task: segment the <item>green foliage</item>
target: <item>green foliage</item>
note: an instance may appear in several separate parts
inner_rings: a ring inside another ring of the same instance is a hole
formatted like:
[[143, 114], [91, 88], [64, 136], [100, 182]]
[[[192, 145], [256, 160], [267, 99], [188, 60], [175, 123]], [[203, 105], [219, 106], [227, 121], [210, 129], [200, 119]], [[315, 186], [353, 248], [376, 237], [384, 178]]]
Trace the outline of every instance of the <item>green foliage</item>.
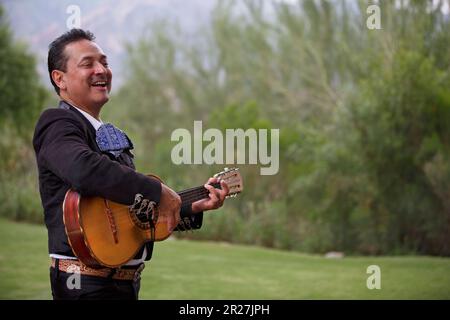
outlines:
[[29, 53], [23, 45], [13, 41], [12, 35], [3, 13], [3, 9], [0, 5], [0, 94], [1, 98], [0, 107], [0, 179], [1, 183], [0, 194], [0, 215], [22, 220], [37, 221], [42, 221], [43, 217], [39, 199], [36, 168], [31, 143], [34, 125], [45, 101], [48, 97], [47, 91], [41, 86], [36, 69], [36, 62], [34, 57]]
[[175, 166], [168, 161], [171, 149], [170, 134], [176, 127], [192, 130], [193, 120], [202, 120], [207, 128], [280, 128], [280, 172], [274, 176], [260, 176], [258, 166], [241, 165], [246, 190], [235, 202], [229, 200], [222, 211], [205, 215], [205, 230], [187, 237], [206, 238], [317, 252], [333, 250], [367, 254], [400, 253], [450, 254], [449, 156], [450, 152], [450, 93], [449, 88], [450, 22], [441, 9], [444, 1], [416, 1], [406, 4], [402, 2], [380, 1], [382, 30], [368, 30], [366, 9], [372, 2], [299, 1], [296, 5], [280, 2], [244, 1], [220, 1], [214, 12], [210, 29], [202, 31], [194, 42], [184, 42], [182, 31], [162, 22], [149, 30], [136, 46], [129, 46], [129, 79], [112, 104], [111, 115], [132, 120], [125, 123], [140, 143], [140, 167], [156, 172], [162, 172], [178, 187], [188, 187], [221, 167], [198, 165]]
[[18, 130], [26, 134], [42, 107], [43, 102], [46, 96], [46, 92], [40, 84], [38, 80], [39, 79], [35, 69], [36, 63], [35, 58], [27, 52], [23, 45], [13, 41], [11, 32], [5, 18], [2, 8], [0, 6], [0, 95], [2, 99], [0, 107], [0, 125], [4, 126], [5, 122], [9, 122]]
[[[206, 213], [203, 230], [181, 237], [221, 240], [312, 252], [338, 250], [357, 254], [417, 254], [450, 255], [450, 18], [442, 10], [445, 1], [380, 1], [382, 30], [370, 30], [366, 27], [367, 9], [371, 1], [301, 1], [297, 3], [249, 1], [220, 1], [213, 13], [210, 28], [203, 28], [195, 39], [186, 40], [181, 29], [165, 22], [150, 24], [136, 44], [128, 46], [127, 77], [125, 84], [105, 108], [102, 117], [126, 130], [134, 142], [138, 171], [158, 174], [167, 184], [177, 190], [203, 184], [208, 176], [234, 164], [214, 165], [175, 165], [170, 160], [171, 149], [177, 144], [169, 139], [174, 129], [185, 128], [193, 132], [193, 120], [203, 120], [203, 129], [280, 129], [280, 170], [275, 176], [260, 176], [260, 165], [239, 165], [244, 179], [244, 192], [235, 200], [227, 201], [223, 210]], [[1, 110], [0, 161], [2, 215], [41, 221], [42, 217], [37, 202], [35, 169], [29, 142], [32, 127], [45, 96], [37, 81], [32, 57], [20, 46], [12, 41], [9, 29], [0, 14], [0, 87], [2, 98]]]
[[[434, 253], [447, 253], [450, 236], [448, 209], [445, 203], [445, 197], [439, 196], [439, 192], [450, 189], [448, 183], [443, 190], [437, 190], [433, 185], [433, 178], [427, 174], [426, 167], [432, 166], [434, 157], [443, 157], [448, 159], [449, 145], [445, 140], [449, 133], [448, 127], [443, 128], [448, 120], [441, 110], [447, 110], [450, 106], [440, 99], [441, 92], [448, 87], [448, 74], [436, 68], [432, 57], [423, 56], [416, 51], [399, 50], [393, 57], [392, 66], [383, 73], [379, 72], [377, 79], [370, 79], [362, 85], [363, 94], [356, 102], [358, 106], [353, 106], [353, 122], [356, 127], [362, 159], [368, 165], [367, 172], [377, 191], [372, 203], [374, 212], [386, 211], [391, 213], [385, 224], [386, 229], [383, 235], [387, 243], [397, 243], [406, 250]], [[449, 168], [443, 168], [443, 175]]]

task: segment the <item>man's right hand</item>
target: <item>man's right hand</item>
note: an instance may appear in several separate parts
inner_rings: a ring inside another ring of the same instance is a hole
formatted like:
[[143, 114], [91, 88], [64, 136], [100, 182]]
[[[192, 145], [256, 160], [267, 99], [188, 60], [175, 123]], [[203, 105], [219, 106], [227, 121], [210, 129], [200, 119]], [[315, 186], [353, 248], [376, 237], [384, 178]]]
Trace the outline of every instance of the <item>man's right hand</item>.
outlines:
[[159, 206], [159, 215], [158, 219], [162, 222], [166, 222], [167, 226], [169, 232], [172, 232], [177, 226], [180, 221], [181, 199], [179, 195], [173, 190], [167, 186], [161, 183], [162, 188]]

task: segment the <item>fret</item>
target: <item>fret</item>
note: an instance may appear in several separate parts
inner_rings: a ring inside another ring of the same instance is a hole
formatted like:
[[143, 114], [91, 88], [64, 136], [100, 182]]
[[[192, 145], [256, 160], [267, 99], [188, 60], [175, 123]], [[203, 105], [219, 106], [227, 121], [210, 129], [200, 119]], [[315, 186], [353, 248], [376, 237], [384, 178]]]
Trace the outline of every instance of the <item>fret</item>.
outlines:
[[[200, 186], [196, 187], [177, 192], [180, 197], [182, 201], [182, 206], [184, 205], [188, 205], [192, 204], [192, 203], [202, 199], [208, 198], [209, 192], [204, 186]], [[212, 183], [211, 185], [216, 188], [221, 188], [220, 183]]]

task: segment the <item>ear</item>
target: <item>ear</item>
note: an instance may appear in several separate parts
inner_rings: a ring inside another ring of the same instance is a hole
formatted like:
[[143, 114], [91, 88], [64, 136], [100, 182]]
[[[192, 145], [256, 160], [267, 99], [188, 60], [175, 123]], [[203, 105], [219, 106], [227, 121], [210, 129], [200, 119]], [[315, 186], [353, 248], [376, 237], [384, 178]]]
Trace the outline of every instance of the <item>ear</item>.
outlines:
[[62, 71], [58, 70], [54, 70], [51, 72], [51, 76], [56, 85], [60, 88], [59, 89], [64, 91], [67, 88], [65, 78], [65, 73]]

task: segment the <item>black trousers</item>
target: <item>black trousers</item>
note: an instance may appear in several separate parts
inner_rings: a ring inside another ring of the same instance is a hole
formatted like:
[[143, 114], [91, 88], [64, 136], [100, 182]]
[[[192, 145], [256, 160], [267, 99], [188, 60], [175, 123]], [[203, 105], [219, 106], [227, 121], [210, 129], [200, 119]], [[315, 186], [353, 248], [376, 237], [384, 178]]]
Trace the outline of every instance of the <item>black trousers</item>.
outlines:
[[101, 299], [110, 300], [138, 300], [138, 296], [140, 288], [140, 279], [135, 281], [131, 280], [117, 280], [110, 278], [106, 278], [62, 272], [56, 268], [50, 267], [50, 276], [52, 295], [54, 300], [97, 300]]

